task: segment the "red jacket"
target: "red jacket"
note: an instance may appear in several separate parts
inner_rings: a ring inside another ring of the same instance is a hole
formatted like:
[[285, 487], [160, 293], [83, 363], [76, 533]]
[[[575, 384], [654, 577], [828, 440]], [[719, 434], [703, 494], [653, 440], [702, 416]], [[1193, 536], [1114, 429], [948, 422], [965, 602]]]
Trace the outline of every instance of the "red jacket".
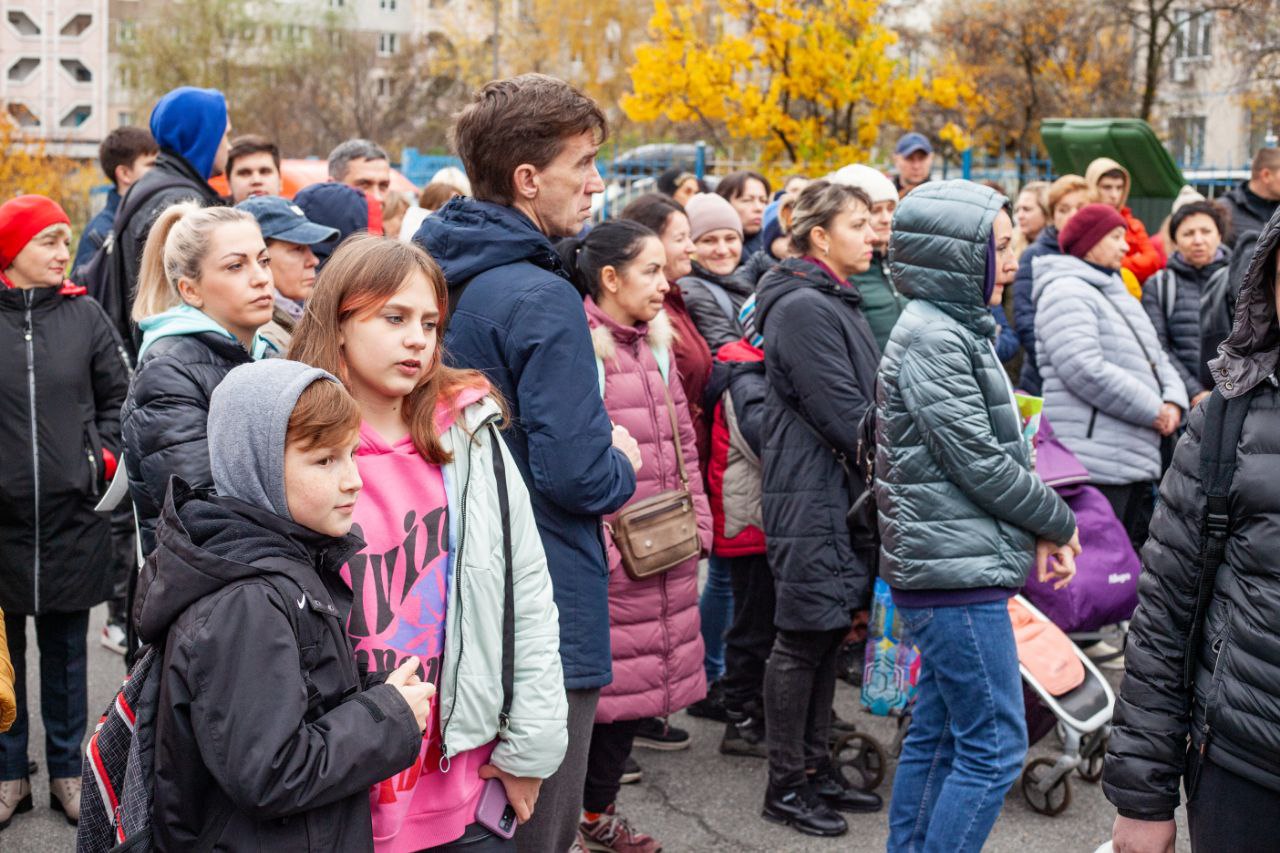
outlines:
[[716, 355], [717, 361], [736, 365], [728, 374], [726, 385], [715, 406], [711, 428], [711, 446], [707, 469], [709, 495], [714, 527], [713, 553], [718, 556], [735, 557], [767, 553], [762, 523], [762, 469], [759, 454], [747, 437], [760, 420], [766, 383], [763, 369], [764, 351], [743, 339], [721, 346]]
[[1163, 268], [1165, 264], [1158, 249], [1154, 246], [1141, 221], [1135, 217], [1129, 207], [1125, 206], [1119, 210], [1127, 225], [1126, 238], [1129, 250], [1122, 262], [1123, 267], [1130, 270], [1135, 276], [1140, 284], [1156, 272]]

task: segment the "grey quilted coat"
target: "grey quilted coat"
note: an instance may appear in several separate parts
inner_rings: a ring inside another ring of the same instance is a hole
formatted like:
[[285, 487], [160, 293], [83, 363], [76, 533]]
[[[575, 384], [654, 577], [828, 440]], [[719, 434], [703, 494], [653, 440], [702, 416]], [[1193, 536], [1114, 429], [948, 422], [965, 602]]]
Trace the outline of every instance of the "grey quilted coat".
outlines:
[[1008, 200], [991, 190], [963, 180], [924, 184], [905, 198], [896, 212], [890, 246], [891, 273], [895, 287], [911, 300], [893, 330], [881, 364], [877, 386], [876, 492], [882, 542], [881, 574], [893, 588], [909, 590], [1021, 587], [1032, 564], [1037, 536], [1065, 544], [1075, 531], [1075, 517], [1065, 503], [1033, 473], [1008, 381], [992, 345], [997, 326], [983, 299], [992, 222]]
[[1188, 409], [1186, 386], [1161, 346], [1155, 330], [1140, 302], [1129, 294], [1118, 273], [1108, 273], [1068, 254], [1039, 257], [1033, 262], [1036, 339], [1045, 415], [1049, 418], [1059, 439], [1080, 459], [1094, 483], [1114, 485], [1158, 480], [1161, 476], [1160, 435], [1152, 425], [1165, 401]]

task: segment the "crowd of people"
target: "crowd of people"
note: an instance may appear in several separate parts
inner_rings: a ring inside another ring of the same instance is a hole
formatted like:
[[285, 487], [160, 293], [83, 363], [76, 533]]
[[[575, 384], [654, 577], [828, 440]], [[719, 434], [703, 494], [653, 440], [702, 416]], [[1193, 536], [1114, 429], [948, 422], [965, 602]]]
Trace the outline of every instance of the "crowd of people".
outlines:
[[[1216, 203], [1185, 190], [1154, 238], [1129, 208], [1130, 171], [1110, 158], [1007, 197], [999, 187], [933, 179], [933, 145], [917, 131], [898, 139], [889, 174], [865, 163], [774, 184], [755, 170], [705, 180], [673, 169], [611, 221], [589, 226], [608, 123], [602, 108], [566, 83], [534, 73], [487, 84], [455, 118], [451, 138], [464, 167], [441, 172], [414, 200], [392, 190], [388, 152], [370, 140], [347, 140], [328, 156], [329, 179], [285, 197], [279, 148], [259, 135], [233, 137], [222, 92], [182, 87], [161, 98], [146, 129], [119, 128], [102, 143], [100, 163], [113, 188], [71, 255], [71, 221], [55, 202], [30, 194], [0, 204], [0, 340], [13, 368], [0, 383], [0, 505], [0, 831], [33, 807], [28, 750], [27, 617], [34, 617], [51, 805], [87, 833], [103, 792], [82, 788], [89, 608], [110, 602], [101, 642], [153, 676], [154, 792], [148, 819], [155, 848], [657, 853], [663, 846], [618, 809], [620, 786], [643, 778], [634, 748], [688, 749], [690, 734], [671, 722], [678, 711], [724, 723], [720, 752], [763, 761], [761, 816], [812, 836], [841, 836], [885, 803], [833, 767], [830, 740], [851, 726], [832, 711], [842, 653], [865, 639], [872, 584], [882, 577], [922, 658], [917, 696], [889, 802], [890, 850], [980, 850], [1024, 761], [1029, 739], [1008, 602], [1032, 574], [1060, 589], [1073, 580], [1082, 539], [1073, 510], [1037, 473], [1018, 398], [1033, 395], [1144, 558], [1139, 605], [1125, 649], [1095, 640], [1081, 645], [1104, 666], [1126, 669], [1103, 786], [1117, 808], [1116, 851], [1169, 851], [1184, 777], [1195, 850], [1262, 849], [1274, 832], [1280, 761], [1280, 685], [1271, 625], [1280, 606], [1265, 544], [1279, 508], [1266, 429], [1277, 407], [1276, 243], [1280, 238], [1280, 150], [1259, 151], [1249, 180]], [[1243, 422], [1223, 569], [1204, 586], [1205, 410], [1231, 400]], [[102, 507], [120, 466], [128, 499]]]

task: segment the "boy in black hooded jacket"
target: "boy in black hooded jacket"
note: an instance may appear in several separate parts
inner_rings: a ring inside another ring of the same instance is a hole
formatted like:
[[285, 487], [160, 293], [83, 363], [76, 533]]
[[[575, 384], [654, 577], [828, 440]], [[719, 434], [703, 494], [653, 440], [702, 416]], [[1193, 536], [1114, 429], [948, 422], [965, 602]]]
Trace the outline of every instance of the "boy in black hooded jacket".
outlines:
[[[143, 570], [134, 615], [144, 641], [166, 641], [156, 729], [153, 835], [157, 850], [182, 850], [215, 840], [218, 850], [357, 851], [373, 849], [368, 789], [417, 761], [432, 686], [418, 681], [416, 657], [375, 685], [358, 670], [344, 628], [353, 600], [338, 571], [363, 543], [350, 533], [353, 505], [362, 484], [354, 462], [360, 419], [358, 407], [331, 374], [294, 362], [270, 359], [232, 370], [212, 395], [207, 429], [216, 494], [196, 491], [174, 477], [157, 530], [157, 548]], [[300, 649], [302, 635], [319, 641]]]

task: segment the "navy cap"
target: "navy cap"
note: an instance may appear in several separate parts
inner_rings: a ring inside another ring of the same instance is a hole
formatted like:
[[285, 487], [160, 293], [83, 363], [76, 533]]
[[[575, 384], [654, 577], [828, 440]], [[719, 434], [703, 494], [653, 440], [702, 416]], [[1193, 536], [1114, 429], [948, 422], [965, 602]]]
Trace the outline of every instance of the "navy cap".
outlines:
[[908, 156], [918, 151], [922, 151], [932, 154], [933, 150], [929, 141], [923, 134], [916, 132], [910, 132], [903, 135], [898, 141], [895, 147], [895, 153], [904, 156]]
[[252, 214], [258, 222], [264, 238], [311, 246], [330, 240], [338, 236], [338, 229], [312, 222], [301, 207], [280, 196], [263, 195], [249, 198], [238, 204], [236, 208]]

